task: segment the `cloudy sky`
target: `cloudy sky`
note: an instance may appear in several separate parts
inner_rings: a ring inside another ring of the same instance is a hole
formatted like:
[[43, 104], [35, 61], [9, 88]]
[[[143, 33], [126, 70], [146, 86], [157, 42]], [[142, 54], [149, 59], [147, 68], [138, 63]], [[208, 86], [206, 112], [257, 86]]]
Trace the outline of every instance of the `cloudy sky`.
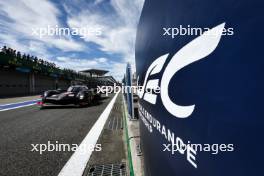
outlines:
[[[81, 70], [89, 68], [97, 68], [109, 70], [111, 75], [120, 80], [124, 74], [126, 63], [130, 62], [134, 65], [134, 45], [136, 33], [136, 28], [144, 0], [37, 0], [7, 0], [9, 1], [0, 0], [0, 48], [4, 45], [20, 51], [23, 53], [28, 53], [33, 55], [55, 63], [62, 68], [69, 68], [77, 70]], [[65, 35], [57, 34], [52, 35], [48, 34], [40, 36], [40, 30], [48, 30], [48, 28], [53, 29], [59, 29], [66, 28], [79, 31]], [[87, 30], [82, 33], [81, 30]]]

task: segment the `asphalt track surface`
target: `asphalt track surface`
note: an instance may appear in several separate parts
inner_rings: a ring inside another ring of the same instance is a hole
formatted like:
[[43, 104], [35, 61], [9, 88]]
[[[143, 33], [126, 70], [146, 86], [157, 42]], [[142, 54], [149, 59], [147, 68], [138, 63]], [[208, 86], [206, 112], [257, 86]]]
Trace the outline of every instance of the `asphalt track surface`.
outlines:
[[47, 144], [49, 141], [55, 145], [56, 141], [61, 144], [80, 144], [83, 139], [87, 134], [96, 121], [113, 97], [113, 95], [108, 98], [103, 99], [98, 104], [82, 108], [78, 108], [73, 106], [52, 107], [40, 110], [38, 106], [36, 105], [0, 112], [0, 176], [46, 176], [50, 176], [57, 175], [68, 160], [73, 152], [60, 152], [54, 151], [50, 152], [46, 151], [41, 154], [35, 151], [33, 153], [31, 144]]

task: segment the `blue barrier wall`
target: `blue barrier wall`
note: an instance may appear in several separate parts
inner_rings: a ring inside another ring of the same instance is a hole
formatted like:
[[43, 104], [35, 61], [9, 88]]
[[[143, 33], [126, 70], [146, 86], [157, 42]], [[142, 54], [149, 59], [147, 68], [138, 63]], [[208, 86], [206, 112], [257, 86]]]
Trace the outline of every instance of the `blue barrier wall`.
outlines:
[[130, 63], [127, 64], [126, 73], [126, 84], [125, 84], [127, 92], [126, 90], [126, 96], [128, 111], [130, 118], [134, 118], [133, 101], [133, 96], [131, 90], [130, 92], [130, 88], [132, 85], [132, 80], [131, 67]]

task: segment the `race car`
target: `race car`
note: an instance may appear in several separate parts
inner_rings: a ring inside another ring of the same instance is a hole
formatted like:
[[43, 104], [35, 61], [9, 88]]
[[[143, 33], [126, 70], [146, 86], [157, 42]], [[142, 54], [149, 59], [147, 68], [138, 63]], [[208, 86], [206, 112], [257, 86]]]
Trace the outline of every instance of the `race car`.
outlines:
[[100, 97], [100, 95], [96, 94], [96, 92], [92, 89], [90, 89], [86, 86], [78, 85], [74, 85], [76, 86], [70, 86], [66, 91], [64, 90], [59, 89], [55, 90], [50, 90], [46, 91], [43, 93], [41, 101], [38, 104], [43, 108], [47, 105], [51, 104], [58, 105], [67, 105], [71, 104], [79, 106], [79, 107], [91, 104], [92, 102]]

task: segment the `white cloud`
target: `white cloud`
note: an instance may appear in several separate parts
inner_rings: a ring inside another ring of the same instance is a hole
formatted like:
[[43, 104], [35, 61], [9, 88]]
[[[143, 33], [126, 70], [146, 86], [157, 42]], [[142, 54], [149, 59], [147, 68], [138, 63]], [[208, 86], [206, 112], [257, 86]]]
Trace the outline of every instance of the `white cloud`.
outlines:
[[123, 79], [125, 72], [126, 64], [125, 62], [121, 63], [122, 62], [115, 62], [117, 63], [112, 63], [112, 68], [110, 70], [109, 74], [116, 78], [119, 82], [120, 81]]
[[[130, 62], [134, 69], [134, 59], [136, 28], [142, 6], [144, 0], [112, 0], [105, 2], [102, 0], [96, 0], [91, 3], [84, 0], [63, 0], [60, 7], [48, 0], [37, 1], [35, 0], [9, 0], [7, 1], [0, 1], [0, 43], [21, 51], [41, 57], [47, 60], [52, 57], [56, 56], [55, 62], [58, 66], [63, 67], [80, 70], [90, 68], [99, 68], [110, 70], [110, 74], [117, 77], [120, 80], [123, 76], [127, 62]], [[78, 41], [70, 36], [59, 37], [53, 36], [45, 36], [41, 38], [32, 34], [32, 28], [44, 28], [48, 26], [53, 27], [57, 25], [59, 27], [84, 27], [101, 28], [102, 32], [101, 36], [91, 35]], [[124, 59], [117, 61], [118, 57], [111, 61], [111, 58], [97, 57], [98, 51], [91, 51], [90, 42], [96, 43], [99, 47], [100, 56], [103, 53], [122, 57]], [[87, 58], [80, 59], [73, 55], [65, 55], [69, 51], [78, 53], [80, 51], [84, 53], [94, 52], [91, 59], [87, 53]], [[54, 53], [51, 49], [59, 49], [58, 53]], [[58, 8], [63, 6], [66, 14]], [[106, 9], [106, 4], [112, 6]], [[68, 21], [62, 21], [66, 19]]]
[[[121, 54], [124, 58], [121, 63], [131, 62], [133, 68], [135, 68], [135, 61], [134, 57], [135, 45], [136, 29], [140, 14], [141, 9], [143, 5], [143, 0], [132, 0], [134, 1], [126, 0], [128, 1], [120, 0], [111, 0], [111, 4], [116, 13], [107, 15], [101, 11], [94, 11], [90, 9], [84, 8], [77, 13], [70, 13], [67, 22], [70, 27], [80, 27], [87, 26], [98, 27], [102, 29], [102, 36], [91, 36], [83, 39], [86, 41], [93, 42], [99, 45], [101, 50], [108, 53], [116, 53]], [[119, 65], [113, 65], [113, 67], [118, 67], [119, 70], [122, 65], [123, 70], [119, 73], [119, 79], [123, 76], [120, 74], [125, 72], [125, 64], [121, 64]], [[71, 8], [66, 5], [68, 10]]]
[[73, 69], [79, 71], [92, 68], [98, 68], [106, 70], [107, 70], [110, 72], [106, 75], [110, 75], [114, 77], [118, 80], [121, 81], [124, 75], [125, 70], [124, 70], [126, 67], [126, 63], [124, 62], [117, 62], [111, 61], [106, 58], [94, 58], [84, 59], [86, 58], [81, 59], [74, 57], [61, 56], [56, 58], [55, 64], [61, 66], [62, 68], [66, 68]]
[[107, 59], [105, 58], [98, 58], [97, 61], [101, 63], [103, 63], [107, 62]]
[[79, 71], [86, 69], [93, 68], [108, 68], [109, 64], [106, 58], [92, 58], [87, 59], [87, 58], [82, 59], [78, 58], [64, 56], [60, 56], [56, 58], [58, 59], [54, 61], [56, 65], [58, 65], [63, 68], [67, 68], [72, 69]]
[[3, 45], [7, 45], [12, 46], [12, 47], [17, 49], [22, 52], [26, 52], [27, 51], [27, 47], [21, 42], [18, 42], [18, 41], [15, 36], [4, 33], [0, 33], [0, 43]]
[[[7, 33], [9, 36], [9, 38], [5, 37], [2, 34], [0, 37], [1, 43], [8, 45], [17, 49], [18, 50], [24, 50], [28, 47], [27, 52], [32, 52], [29, 46], [38, 43], [44, 43], [43, 47], [50, 48], [54, 47], [59, 49], [63, 51], [80, 51], [86, 49], [82, 44], [75, 41], [70, 38], [59, 38], [55, 36], [46, 36], [42, 38], [38, 36], [32, 34], [32, 29], [42, 28], [46, 28], [48, 26], [53, 26], [60, 25], [58, 18], [61, 14], [55, 5], [49, 1], [45, 0], [41, 1], [31, 0], [19, 0], [21, 1], [13, 0], [7, 1], [0, 1], [0, 14], [2, 14], [6, 17], [0, 19], [0, 23], [4, 26], [0, 28], [1, 33]], [[23, 45], [17, 45], [23, 41]]]

